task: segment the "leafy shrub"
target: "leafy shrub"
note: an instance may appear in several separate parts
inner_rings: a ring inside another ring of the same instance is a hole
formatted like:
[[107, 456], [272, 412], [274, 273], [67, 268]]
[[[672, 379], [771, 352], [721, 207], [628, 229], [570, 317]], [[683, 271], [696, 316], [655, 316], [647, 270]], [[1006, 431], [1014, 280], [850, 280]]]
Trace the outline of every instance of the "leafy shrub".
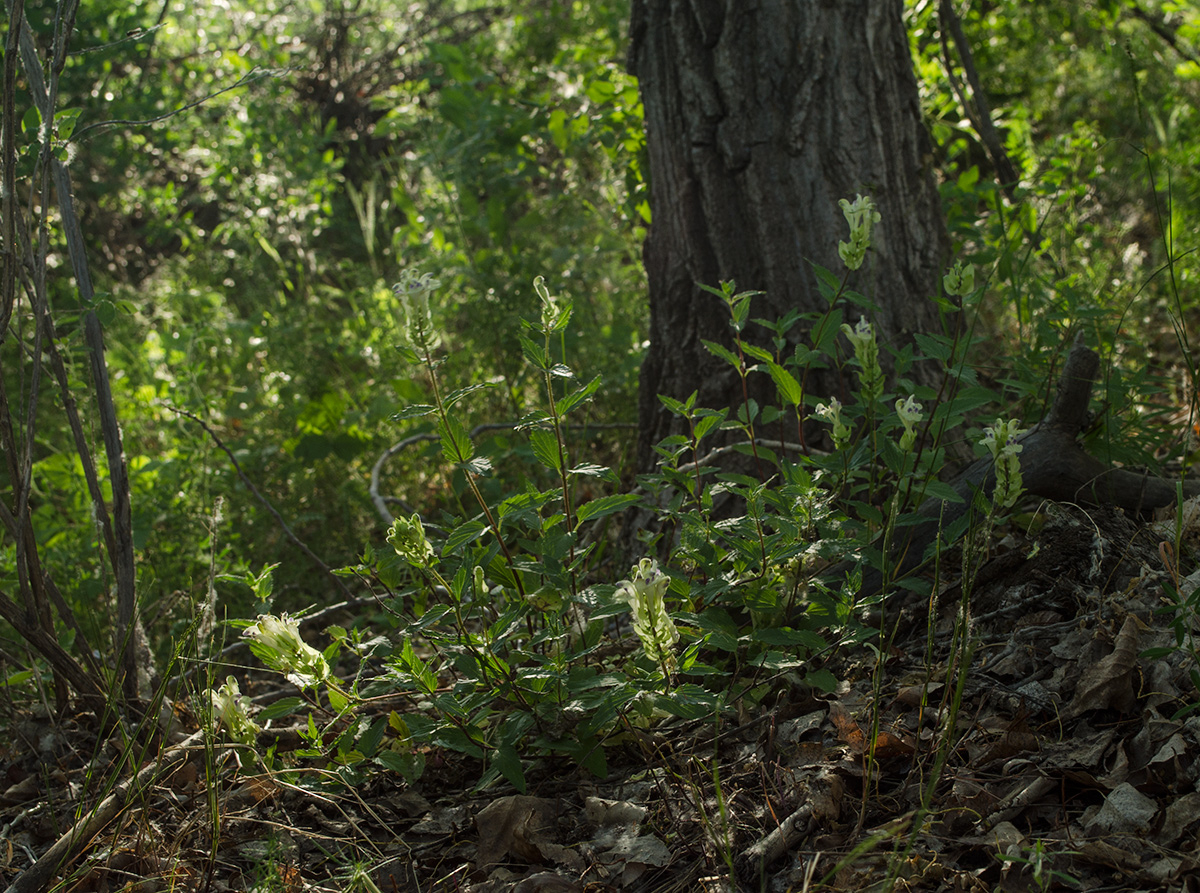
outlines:
[[[464, 510], [396, 518], [388, 535], [389, 551], [367, 550], [360, 564], [342, 570], [372, 583], [394, 624], [394, 645], [378, 640], [364, 644], [342, 629], [323, 656], [299, 640], [294, 621], [266, 616], [248, 630], [257, 654], [306, 689], [325, 688], [325, 703], [309, 702], [327, 720], [323, 728], [308, 720], [312, 755], [340, 727], [335, 757], [354, 778], [370, 760], [414, 778], [421, 772], [420, 746], [462, 751], [486, 762], [481, 787], [501, 777], [523, 792], [527, 760], [558, 754], [602, 776], [606, 770], [606, 747], [662, 717], [717, 718], [738, 700], [760, 701], [781, 674], [826, 690], [836, 683], [821, 661], [835, 643], [872, 640], [881, 631], [863, 626], [860, 612], [897, 585], [927, 592], [923, 581], [901, 578], [891, 546], [925, 498], [959, 499], [937, 476], [945, 460], [944, 441], [994, 395], [976, 383], [962, 361], [966, 346], [951, 335], [930, 335], [893, 357], [900, 392], [888, 390], [871, 324], [841, 322], [849, 308], [871, 306], [828, 271], [817, 270], [829, 304], [825, 313], [759, 323], [782, 343], [790, 325], [808, 326], [813, 342], [785, 358], [746, 339], [752, 296], [727, 284], [708, 290], [729, 309], [735, 349], [709, 345], [744, 376], [769, 374], [778, 387], [780, 407], [760, 407], [749, 400], [731, 412], [664, 398], [668, 407], [686, 420], [689, 432], [658, 444], [659, 466], [634, 492], [594, 496], [595, 485], [618, 482], [611, 469], [579, 459], [570, 442], [568, 420], [599, 391], [598, 378], [579, 384], [562, 351], [574, 307], [535, 281], [541, 311], [519, 338], [524, 359], [543, 383], [543, 406], [526, 414], [519, 426], [543, 472], [523, 489], [490, 501], [479, 486], [493, 467], [469, 435], [461, 410], [478, 384], [447, 391], [439, 373], [445, 360], [431, 308], [440, 283], [429, 274], [407, 273], [396, 287], [404, 317], [402, 356], [425, 369], [431, 400], [398, 412], [397, 421], [431, 418], [439, 436], [442, 458], [463, 477]], [[605, 526], [631, 509], [655, 514], [644, 548], [666, 558], [641, 557], [622, 581], [610, 583]], [[1015, 423], [996, 423], [982, 440], [1005, 473], [985, 514], [990, 526], [1021, 490]], [[818, 403], [804, 391], [805, 370], [815, 364], [836, 364], [858, 381], [853, 404]], [[362, 725], [349, 718], [368, 697], [404, 692], [412, 709]], [[382, 668], [369, 677], [360, 667], [349, 686], [311, 668], [333, 666], [347, 646]], [[937, 363], [951, 384], [942, 394], [908, 381], [904, 374], [917, 362]], [[869, 218], [847, 204], [853, 234], [846, 263], [859, 262], [870, 241]], [[971, 270], [958, 265], [946, 278], [947, 292], [970, 303], [976, 294]], [[724, 467], [717, 459], [742, 454], [759, 475]], [[763, 435], [777, 426], [796, 431], [794, 443]], [[806, 441], [821, 429], [833, 443], [827, 452]], [[882, 584], [857, 592], [867, 568]], [[268, 713], [276, 716], [302, 704], [291, 698]], [[621, 637], [628, 613], [634, 637]]]

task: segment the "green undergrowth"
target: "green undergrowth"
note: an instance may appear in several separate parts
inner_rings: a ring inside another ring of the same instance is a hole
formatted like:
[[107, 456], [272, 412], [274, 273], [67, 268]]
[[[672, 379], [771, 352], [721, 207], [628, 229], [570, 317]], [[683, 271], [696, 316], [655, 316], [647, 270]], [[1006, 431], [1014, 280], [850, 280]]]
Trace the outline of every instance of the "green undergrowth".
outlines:
[[[658, 468], [624, 493], [613, 469], [592, 461], [572, 441], [570, 424], [603, 385], [576, 373], [564, 352], [573, 304], [535, 281], [541, 315], [525, 322], [520, 351], [543, 387], [543, 402], [517, 425], [542, 472], [496, 500], [484, 496], [493, 461], [468, 434], [467, 398], [482, 385], [455, 388], [441, 378], [445, 352], [429, 306], [441, 283], [410, 270], [395, 289], [404, 313], [402, 357], [424, 371], [429, 396], [395, 415], [398, 425], [432, 427], [462, 489], [456, 506], [398, 517], [386, 538], [338, 573], [371, 589], [388, 630], [328, 628], [332, 643], [322, 653], [302, 639], [298, 618], [269, 613], [241, 626], [255, 655], [299, 688], [253, 717], [233, 678], [212, 695], [215, 717], [228, 733], [250, 746], [258, 723], [299, 713], [307, 746], [289, 757], [258, 754], [271, 768], [300, 770], [309, 759], [328, 765], [321, 782], [355, 784], [383, 768], [417, 780], [430, 748], [464, 752], [480, 761], [479, 788], [503, 781], [524, 792], [529, 771], [547, 759], [564, 759], [604, 777], [610, 748], [669, 716], [724, 723], [738, 706], [753, 709], [787, 680], [828, 692], [839, 683], [827, 664], [838, 647], [884, 652], [888, 632], [883, 594], [902, 587], [928, 597], [928, 581], [898, 572], [892, 548], [926, 499], [961, 500], [940, 478], [950, 440], [977, 441], [1008, 473], [946, 539], [990, 529], [1020, 494], [1018, 423], [999, 421], [981, 433], [974, 421], [997, 400], [965, 361], [971, 342], [957, 318], [971, 315], [979, 294], [971, 266], [954, 265], [939, 300], [947, 334], [924, 334], [912, 345], [883, 358], [870, 320], [873, 306], [847, 285], [866, 251], [877, 215], [869, 198], [843, 204], [852, 237], [842, 247], [845, 275], [816, 270], [827, 305], [824, 312], [771, 320], [753, 318], [753, 294], [726, 283], [706, 291], [728, 308], [733, 346], [707, 345], [745, 379], [766, 374], [776, 384], [778, 404], [764, 407], [749, 399], [732, 410], [699, 407], [695, 397], [662, 400], [688, 430], [658, 444]], [[853, 401], [822, 400], [804, 389], [810, 370], [833, 367], [852, 383]], [[632, 567], [618, 565], [616, 530], [636, 516], [643, 531]], [[405, 706], [380, 715], [370, 708], [374, 699], [402, 695]], [[914, 380], [917, 366], [937, 368], [935, 386]], [[269, 570], [246, 581], [269, 593]], [[869, 607], [882, 621], [864, 625]]]

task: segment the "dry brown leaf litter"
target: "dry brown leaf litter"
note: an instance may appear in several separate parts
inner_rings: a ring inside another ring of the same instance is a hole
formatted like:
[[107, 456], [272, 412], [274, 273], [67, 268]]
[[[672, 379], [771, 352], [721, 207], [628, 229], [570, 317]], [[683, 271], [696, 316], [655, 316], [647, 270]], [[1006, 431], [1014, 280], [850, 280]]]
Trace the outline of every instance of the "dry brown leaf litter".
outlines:
[[[301, 788], [257, 772], [232, 750], [194, 747], [168, 777], [131, 797], [122, 812], [87, 843], [83, 856], [56, 872], [63, 890], [349, 890], [359, 867], [379, 890], [556, 893], [615, 891], [815, 890], [988, 891], [1064, 890], [1185, 891], [1200, 890], [1200, 716], [1173, 716], [1196, 699], [1186, 652], [1148, 660], [1145, 650], [1176, 643], [1162, 615], [1164, 582], [1192, 592], [1200, 576], [1178, 563], [1194, 553], [1200, 525], [1187, 520], [1178, 556], [1173, 522], [1140, 524], [1117, 512], [1052, 508], [1036, 537], [1012, 534], [994, 546], [970, 597], [974, 648], [952, 735], [946, 724], [958, 679], [947, 670], [960, 588], [945, 586], [936, 606], [913, 604], [892, 613], [899, 626], [878, 670], [861, 650], [828, 666], [845, 683], [827, 698], [780, 680], [778, 697], [755, 709], [742, 704], [735, 724], [668, 723], [612, 749], [610, 778], [599, 780], [563, 762], [542, 761], [529, 767], [530, 791], [472, 793], [480, 767], [457, 754], [430, 752], [426, 775], [410, 789], [398, 776], [381, 775], [353, 790]], [[15, 891], [25, 870], [130, 771], [115, 741], [94, 744], [95, 717], [55, 720], [24, 709], [10, 723], [0, 788], [0, 873]]]

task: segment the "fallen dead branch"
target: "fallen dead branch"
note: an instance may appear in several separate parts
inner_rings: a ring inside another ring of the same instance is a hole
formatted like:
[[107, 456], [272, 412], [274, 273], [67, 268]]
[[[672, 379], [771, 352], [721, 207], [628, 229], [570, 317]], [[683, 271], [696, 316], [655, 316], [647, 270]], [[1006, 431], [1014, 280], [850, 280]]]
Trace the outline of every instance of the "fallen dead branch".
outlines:
[[[1023, 448], [1019, 456], [1025, 493], [1051, 500], [1091, 506], [1113, 506], [1137, 516], [1176, 502], [1178, 486], [1186, 497], [1200, 494], [1200, 481], [1191, 480], [1178, 482], [1105, 464], [1086, 452], [1077, 440], [1086, 425], [1090, 395], [1099, 367], [1099, 356], [1085, 345], [1080, 335], [1072, 346], [1058, 382], [1056, 398], [1047, 416], [1019, 440]], [[918, 511], [924, 519], [909, 528], [893, 553], [893, 579], [909, 574], [924, 562], [927, 549], [936, 542], [940, 534], [972, 509], [975, 492], [980, 491], [989, 499], [995, 484], [994, 463], [990, 456], [971, 464], [951, 482], [959, 501], [929, 499]], [[878, 592], [883, 583], [878, 569], [870, 568], [864, 573], [863, 594]]]
[[63, 869], [66, 865], [84, 851], [102, 831], [130, 806], [131, 799], [154, 786], [177, 770], [191, 756], [191, 749], [205, 733], [201, 730], [194, 733], [183, 741], [164, 750], [158, 759], [144, 767], [134, 776], [117, 785], [111, 794], [56, 841], [34, 864], [15, 879], [4, 893], [32, 893], [43, 890]]

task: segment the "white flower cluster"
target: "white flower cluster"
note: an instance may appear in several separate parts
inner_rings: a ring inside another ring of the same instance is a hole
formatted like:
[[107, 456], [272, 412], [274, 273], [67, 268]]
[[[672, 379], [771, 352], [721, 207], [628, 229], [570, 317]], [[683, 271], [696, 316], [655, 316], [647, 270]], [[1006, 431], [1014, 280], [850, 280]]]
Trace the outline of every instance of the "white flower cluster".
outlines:
[[634, 631], [641, 641], [647, 655], [667, 672], [673, 672], [676, 666], [673, 647], [679, 639], [679, 633], [665, 606], [665, 595], [671, 579], [660, 570], [655, 560], [647, 558], [641, 560], [631, 571], [631, 579], [620, 582], [617, 597], [629, 603], [632, 615]]

